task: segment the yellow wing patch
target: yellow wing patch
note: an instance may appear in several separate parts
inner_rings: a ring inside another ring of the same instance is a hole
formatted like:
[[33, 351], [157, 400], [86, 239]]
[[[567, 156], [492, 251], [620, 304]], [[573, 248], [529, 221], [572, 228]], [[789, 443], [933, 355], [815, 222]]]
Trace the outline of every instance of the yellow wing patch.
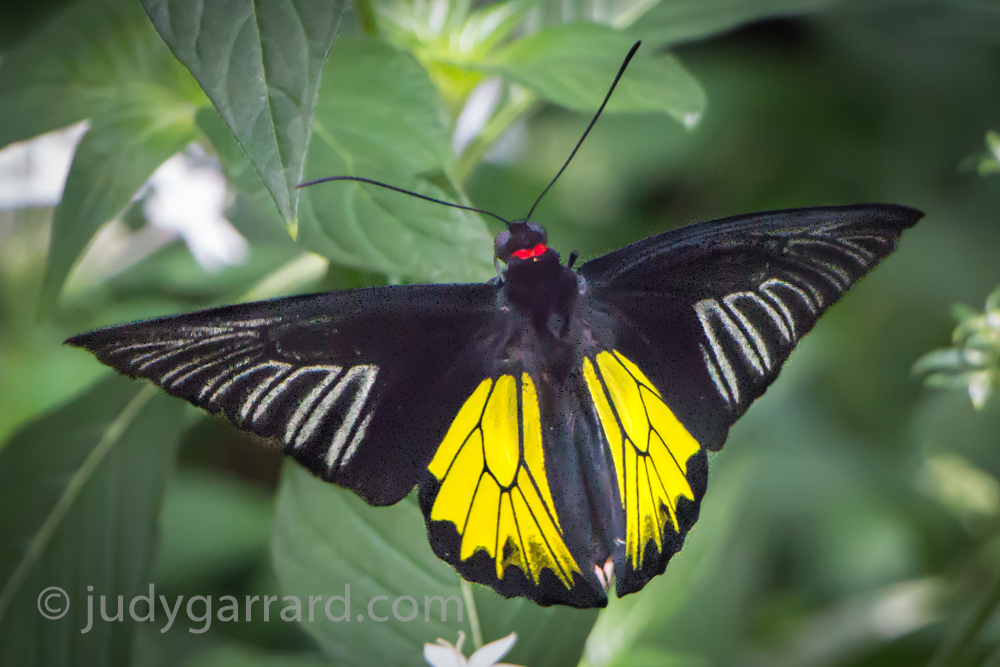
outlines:
[[686, 478], [688, 459], [699, 451], [700, 445], [681, 424], [664, 402], [659, 392], [634, 363], [616, 351], [596, 354], [596, 365], [587, 357], [583, 363], [584, 376], [611, 449], [617, 476], [619, 490], [626, 516], [626, 553], [635, 569], [641, 568], [648, 543], [652, 540], [659, 552], [663, 550], [662, 537], [663, 530], [669, 521], [675, 531], [680, 531], [676, 511], [677, 501], [682, 496], [694, 501], [694, 494]]
[[460, 410], [427, 469], [442, 483], [431, 509], [431, 520], [453, 522], [461, 538], [460, 560], [466, 560], [478, 551], [486, 551], [495, 562], [497, 579], [502, 579], [507, 565], [514, 565], [538, 586], [543, 569], [550, 569], [568, 589], [572, 587], [572, 574], [580, 571], [564, 542], [545, 470], [540, 417], [536, 390], [529, 375], [524, 373], [519, 382], [512, 374], [482, 381]]

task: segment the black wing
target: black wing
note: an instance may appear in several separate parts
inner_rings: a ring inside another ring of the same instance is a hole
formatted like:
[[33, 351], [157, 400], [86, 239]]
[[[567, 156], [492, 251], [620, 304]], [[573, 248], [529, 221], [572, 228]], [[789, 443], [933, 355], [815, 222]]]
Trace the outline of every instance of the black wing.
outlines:
[[914, 225], [924, 214], [904, 206], [874, 204], [836, 207], [820, 207], [750, 214], [697, 224], [651, 237], [586, 263], [578, 270], [590, 283], [593, 306], [614, 316], [618, 348], [650, 374], [672, 409], [698, 440], [710, 449], [720, 449], [730, 426], [767, 388], [800, 338], [814, 326], [819, 316], [894, 249], [902, 231]]
[[92, 351], [100, 361], [131, 377], [148, 379], [172, 394], [211, 412], [222, 412], [236, 426], [281, 443], [284, 450], [324, 479], [354, 490], [371, 504], [392, 504], [409, 492], [425, 469], [454, 415], [441, 407], [462, 403], [485, 373], [476, 341], [483, 341], [496, 306], [496, 284], [416, 285], [367, 288], [236, 305], [106, 328], [74, 336], [66, 342]]

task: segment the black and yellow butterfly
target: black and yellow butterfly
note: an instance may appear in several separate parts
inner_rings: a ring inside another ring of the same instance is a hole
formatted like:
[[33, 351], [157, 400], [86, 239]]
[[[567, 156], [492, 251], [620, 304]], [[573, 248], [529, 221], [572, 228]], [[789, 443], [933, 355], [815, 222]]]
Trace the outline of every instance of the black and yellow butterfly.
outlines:
[[513, 222], [495, 238], [498, 278], [482, 284], [418, 284], [347, 290], [237, 305], [101, 329], [68, 339], [127, 376], [146, 379], [210, 412], [221, 412], [236, 426], [279, 442], [286, 452], [323, 479], [353, 490], [373, 506], [397, 503], [417, 485], [432, 549], [466, 579], [546, 605], [605, 606], [611, 584], [619, 595], [637, 591], [664, 569], [696, 520], [707, 483], [707, 452], [721, 449], [730, 426], [771, 383], [795, 345], [824, 311], [894, 249], [901, 233], [923, 215], [908, 207], [875, 204], [759, 213], [692, 225], [648, 238], [573, 268], [548, 246], [544, 228], [526, 220]]

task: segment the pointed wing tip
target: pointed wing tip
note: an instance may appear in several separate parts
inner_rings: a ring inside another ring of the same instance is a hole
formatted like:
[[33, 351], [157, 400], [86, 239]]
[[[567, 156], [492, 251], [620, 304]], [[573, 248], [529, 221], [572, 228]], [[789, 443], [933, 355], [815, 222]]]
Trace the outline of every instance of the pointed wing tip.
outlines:
[[875, 204], [874, 207], [878, 209], [880, 214], [899, 224], [901, 228], [905, 229], [914, 226], [919, 220], [925, 216], [924, 212], [918, 209], [908, 206], [899, 204]]
[[906, 220], [908, 227], [913, 225], [925, 216], [925, 214], [922, 210], [904, 205], [898, 205], [896, 210], [899, 210], [902, 217]]
[[[72, 336], [63, 341], [63, 345], [66, 345], [87, 350], [100, 358], [99, 350], [111, 339], [107, 334], [117, 327], [107, 327], [80, 333]], [[106, 363], [102, 358], [102, 363]]]
[[134, 330], [136, 325], [146, 324], [155, 320], [149, 320], [144, 322], [137, 322], [118, 324], [103, 327], [76, 334], [64, 340], [62, 344], [86, 349], [96, 354], [98, 348], [105, 344], [128, 336], [130, 330]]
[[91, 346], [87, 343], [92, 340], [92, 332], [85, 332], [70, 337], [63, 341], [63, 345], [67, 345], [91, 350]]

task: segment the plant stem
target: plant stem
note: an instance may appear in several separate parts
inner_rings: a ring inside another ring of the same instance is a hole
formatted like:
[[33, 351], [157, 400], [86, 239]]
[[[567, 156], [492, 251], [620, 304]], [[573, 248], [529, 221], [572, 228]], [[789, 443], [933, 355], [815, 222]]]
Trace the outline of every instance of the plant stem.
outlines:
[[372, 0], [354, 0], [354, 6], [358, 16], [360, 27], [365, 34], [370, 36], [377, 37], [379, 33], [376, 15], [372, 4]]
[[299, 288], [305, 287], [322, 279], [329, 267], [330, 263], [328, 259], [313, 253], [307, 252], [299, 255], [255, 283], [253, 287], [241, 296], [240, 301], [253, 301], [267, 299], [288, 294]]
[[474, 645], [476, 650], [482, 648], [483, 644], [483, 639], [479, 620], [473, 595], [473, 590], [471, 584], [464, 579], [460, 577], [460, 584], [464, 599], [467, 615], [469, 619], [470, 629]]
[[928, 667], [953, 667], [958, 664], [960, 657], [971, 645], [989, 618], [1000, 603], [1000, 575], [997, 575], [979, 606], [974, 609], [966, 621], [950, 638], [946, 640], [928, 665]]
[[158, 392], [155, 386], [147, 384], [141, 388], [120, 413], [105, 429], [103, 435], [78, 468], [73, 473], [53, 508], [48, 513], [38, 531], [32, 538], [19, 562], [0, 590], [0, 622], [32, 569], [36, 565], [53, 538], [57, 529], [89, 482], [132, 423], [148, 402]]

